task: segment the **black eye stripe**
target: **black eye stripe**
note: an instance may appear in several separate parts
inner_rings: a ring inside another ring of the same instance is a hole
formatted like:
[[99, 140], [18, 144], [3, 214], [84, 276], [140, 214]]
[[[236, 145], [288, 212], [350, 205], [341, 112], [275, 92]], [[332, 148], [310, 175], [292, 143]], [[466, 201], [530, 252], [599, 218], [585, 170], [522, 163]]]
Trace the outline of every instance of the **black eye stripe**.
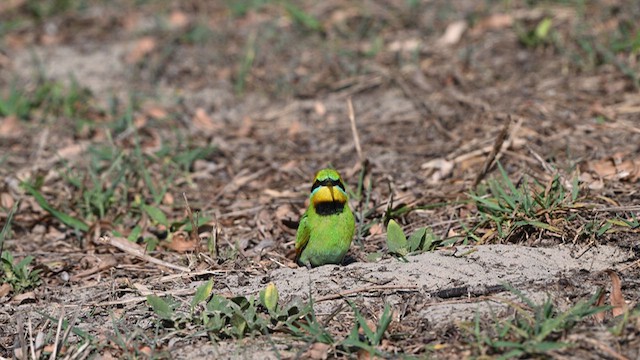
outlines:
[[312, 192], [317, 188], [321, 186], [321, 185], [320, 181], [316, 180], [313, 184], [311, 188], [311, 192]]
[[322, 180], [316, 180], [313, 184], [311, 188], [311, 192], [312, 192], [317, 188], [321, 186], [327, 186], [331, 185], [332, 186], [336, 186], [346, 192], [346, 190], [344, 185], [338, 178], [337, 180], [331, 179], [326, 179]]

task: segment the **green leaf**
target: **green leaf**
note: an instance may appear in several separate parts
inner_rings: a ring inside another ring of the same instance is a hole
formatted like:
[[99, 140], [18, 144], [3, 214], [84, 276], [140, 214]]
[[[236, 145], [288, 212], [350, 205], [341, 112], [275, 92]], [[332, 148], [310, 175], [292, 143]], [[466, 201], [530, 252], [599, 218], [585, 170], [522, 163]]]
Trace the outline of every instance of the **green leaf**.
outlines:
[[401, 256], [405, 256], [408, 252], [408, 245], [406, 237], [403, 232], [401, 228], [394, 219], [390, 219], [387, 228], [387, 245], [390, 253], [397, 254]]
[[16, 201], [10, 210], [7, 216], [7, 218], [0, 232], [0, 249], [3, 249], [3, 244], [6, 237], [9, 233], [11, 229], [11, 225], [13, 218], [14, 215], [20, 203], [20, 201]]
[[130, 242], [136, 242], [142, 232], [142, 227], [138, 225], [136, 225], [132, 230], [127, 238]]
[[535, 37], [539, 40], [546, 40], [551, 29], [552, 25], [552, 21], [551, 19], [547, 17], [540, 21], [540, 23], [536, 26], [535, 33]]
[[424, 242], [422, 248], [423, 251], [429, 251], [433, 250], [436, 246], [437, 244], [434, 245], [435, 241], [437, 240], [436, 236], [433, 232], [433, 231], [429, 226], [426, 230]]
[[392, 320], [392, 314], [390, 306], [387, 302], [384, 309], [383, 313], [379, 320], [375, 336], [373, 340], [373, 345], [379, 345], [381, 342], [384, 334]]
[[173, 311], [167, 302], [161, 298], [155, 295], [147, 295], [147, 301], [157, 315], [163, 319], [170, 320], [173, 315]]
[[559, 350], [567, 347], [571, 345], [570, 344], [561, 342], [554, 342], [545, 341], [533, 344], [532, 348], [535, 352], [539, 352], [541, 353], [550, 351], [555, 350]]
[[144, 211], [148, 214], [150, 218], [156, 222], [156, 223], [169, 227], [169, 223], [165, 214], [159, 208], [144, 204], [146, 205], [142, 205]]
[[319, 20], [307, 13], [302, 10], [289, 1], [285, 1], [284, 4], [285, 9], [290, 16], [298, 23], [302, 25], [310, 30], [317, 31], [322, 31], [322, 26]]
[[49, 204], [42, 194], [29, 184], [24, 182], [23, 181], [22, 186], [28, 193], [32, 195], [40, 206], [59, 220], [64, 224], [72, 228], [80, 230], [84, 232], [88, 232], [89, 228], [87, 224], [80, 220], [62, 212], [55, 209]]
[[213, 288], [213, 278], [210, 279], [204, 284], [198, 287], [190, 305], [192, 310], [200, 303], [207, 300], [211, 293]]
[[578, 197], [580, 188], [579, 185], [579, 177], [575, 176], [573, 179], [571, 187], [571, 198], [572, 202], [576, 202]]
[[[181, 229], [187, 232], [193, 231], [192, 230], [192, 225], [188, 218], [186, 218], [181, 222], [177, 222], [172, 224], [172, 228], [179, 224], [179, 226], [185, 225]], [[212, 217], [204, 216], [205, 217], [197, 216], [196, 226], [199, 227], [209, 222], [214, 219]]]
[[540, 221], [536, 221], [522, 220], [523, 221], [518, 221], [514, 223], [514, 226], [518, 227], [528, 225], [543, 229], [559, 234], [563, 233], [562, 232], [559, 228]]
[[601, 236], [605, 233], [613, 226], [611, 223], [608, 222], [602, 226], [597, 232], [597, 236]]
[[275, 313], [278, 304], [279, 296], [278, 290], [273, 282], [270, 282], [265, 289], [260, 292], [260, 300], [263, 306], [267, 308], [270, 313]]
[[419, 249], [420, 249], [422, 243], [425, 237], [426, 231], [426, 227], [422, 227], [418, 229], [409, 237], [408, 242], [409, 251], [413, 252]]
[[247, 323], [246, 319], [239, 313], [237, 312], [232, 315], [230, 323], [234, 331], [234, 336], [235, 334], [238, 338], [242, 338], [242, 337], [245, 332], [247, 328]]

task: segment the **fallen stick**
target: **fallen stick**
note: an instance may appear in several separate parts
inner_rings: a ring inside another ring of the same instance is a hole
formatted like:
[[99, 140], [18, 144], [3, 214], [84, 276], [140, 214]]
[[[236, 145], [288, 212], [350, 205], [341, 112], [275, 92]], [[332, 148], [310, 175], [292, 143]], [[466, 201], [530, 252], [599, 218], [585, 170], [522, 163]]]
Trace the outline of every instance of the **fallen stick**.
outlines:
[[377, 286], [372, 286], [351, 290], [346, 291], [335, 294], [323, 296], [316, 299], [315, 302], [319, 302], [338, 299], [359, 293], [386, 290], [396, 290], [415, 291], [420, 288], [418, 286], [386, 285], [375, 285]]
[[142, 260], [158, 265], [166, 267], [172, 269], [184, 272], [190, 272], [190, 269], [185, 267], [180, 266], [169, 263], [146, 254], [145, 253], [143, 248], [136, 244], [131, 242], [125, 238], [121, 237], [116, 237], [104, 236], [99, 238], [99, 242], [110, 245], [119, 249]]
[[476, 188], [478, 184], [482, 181], [488, 172], [494, 161], [500, 152], [509, 132], [510, 125], [512, 121], [511, 117], [512, 116], [508, 115], [507, 120], [503, 126], [500, 132], [496, 138], [493, 146], [483, 165], [483, 167], [476, 177], [472, 185], [472, 188]]

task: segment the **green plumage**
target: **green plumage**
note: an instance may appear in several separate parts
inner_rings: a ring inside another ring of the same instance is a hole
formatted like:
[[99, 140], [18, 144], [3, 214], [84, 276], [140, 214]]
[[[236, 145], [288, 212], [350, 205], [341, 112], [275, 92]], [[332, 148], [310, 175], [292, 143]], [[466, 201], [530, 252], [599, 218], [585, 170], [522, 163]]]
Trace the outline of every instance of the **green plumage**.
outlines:
[[317, 173], [311, 193], [309, 206], [300, 220], [296, 238], [296, 259], [299, 264], [307, 266], [318, 266], [326, 264], [341, 264], [350, 246], [355, 229], [355, 220], [348, 204], [345, 188], [339, 173], [331, 169], [324, 169]]

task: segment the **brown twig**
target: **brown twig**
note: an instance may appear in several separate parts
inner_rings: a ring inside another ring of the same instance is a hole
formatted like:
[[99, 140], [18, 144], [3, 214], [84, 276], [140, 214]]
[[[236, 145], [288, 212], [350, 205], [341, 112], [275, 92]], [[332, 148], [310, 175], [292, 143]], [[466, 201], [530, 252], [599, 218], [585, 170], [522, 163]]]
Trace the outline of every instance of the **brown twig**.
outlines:
[[190, 269], [185, 267], [180, 266], [169, 263], [145, 254], [144, 249], [137, 245], [127, 240], [126, 238], [118, 237], [103, 236], [98, 239], [102, 243], [108, 244], [121, 250], [142, 260], [172, 269], [189, 273]]
[[472, 185], [472, 188], [475, 189], [480, 182], [484, 179], [488, 172], [490, 168], [493, 164], [502, 148], [502, 146], [507, 137], [512, 120], [511, 115], [508, 115], [507, 120], [504, 125], [500, 132], [496, 138], [492, 149], [485, 160], [481, 171], [477, 175]]
[[73, 282], [81, 280], [83, 278], [94, 274], [110, 268], [116, 265], [117, 261], [112, 257], [108, 257], [110, 258], [105, 259], [102, 263], [97, 266], [75, 274], [69, 279]]
[[640, 211], [640, 206], [636, 205], [632, 205], [628, 206], [619, 206], [615, 207], [597, 208], [592, 209], [592, 211], [597, 212], [615, 212], [636, 211]]
[[591, 345], [605, 353], [611, 357], [618, 360], [629, 360], [629, 358], [617, 352], [612, 348], [606, 344], [602, 342], [595, 339], [579, 336], [581, 337], [574, 339], [578, 341], [583, 341]]
[[471, 287], [467, 286], [445, 289], [429, 293], [433, 297], [437, 297], [443, 299], [447, 299], [463, 297], [478, 297], [485, 296], [505, 291], [505, 287], [502, 285], [493, 285], [489, 286], [483, 286], [476, 288]]
[[354, 140], [355, 147], [357, 152], [360, 163], [364, 163], [365, 159], [363, 155], [358, 133], [356, 126], [354, 110], [351, 98], [349, 97], [347, 100], [348, 110], [348, 114], [351, 125], [351, 128]]
[[57, 326], [54, 345], [53, 350], [50, 357], [51, 360], [55, 360], [56, 358], [60, 339], [60, 335], [62, 330], [62, 326], [64, 318], [65, 312], [64, 307], [61, 307], [61, 311]]
[[188, 199], [185, 192], [182, 193], [184, 199], [187, 213], [192, 228], [190, 232], [191, 241], [194, 241], [198, 243], [195, 247], [196, 256], [199, 251], [200, 243], [200, 239], [198, 235], [198, 228], [188, 201]]
[[330, 300], [334, 300], [346, 297], [354, 294], [370, 292], [376, 291], [391, 290], [396, 290], [415, 291], [419, 289], [419, 286], [396, 285], [378, 285], [374, 286], [370, 286], [352, 290], [345, 291], [335, 294], [324, 296], [319, 298], [314, 301], [317, 302], [321, 302]]

